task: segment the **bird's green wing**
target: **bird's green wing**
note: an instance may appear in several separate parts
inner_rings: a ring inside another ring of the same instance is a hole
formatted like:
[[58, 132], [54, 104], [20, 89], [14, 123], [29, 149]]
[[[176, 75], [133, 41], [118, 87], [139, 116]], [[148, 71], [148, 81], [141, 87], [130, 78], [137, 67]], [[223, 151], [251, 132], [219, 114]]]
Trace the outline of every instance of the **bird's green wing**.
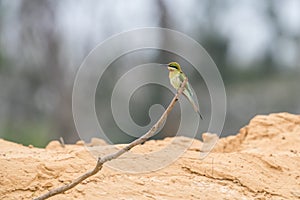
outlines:
[[[190, 85], [189, 82], [187, 82], [185, 87], [190, 95], [193, 96], [193, 93]], [[186, 77], [185, 74], [181, 73], [179, 77], [181, 83], [183, 83], [183, 81], [184, 81]]]
[[[201, 119], [203, 119], [198, 107], [196, 105], [193, 99], [193, 93], [190, 85], [189, 82], [187, 82], [185, 88], [184, 92], [183, 90], [183, 95], [186, 96], [186, 97], [190, 102], [192, 105], [194, 109], [199, 115]], [[186, 76], [182, 73], [181, 73], [179, 77], [181, 83], [183, 83], [184, 80]]]

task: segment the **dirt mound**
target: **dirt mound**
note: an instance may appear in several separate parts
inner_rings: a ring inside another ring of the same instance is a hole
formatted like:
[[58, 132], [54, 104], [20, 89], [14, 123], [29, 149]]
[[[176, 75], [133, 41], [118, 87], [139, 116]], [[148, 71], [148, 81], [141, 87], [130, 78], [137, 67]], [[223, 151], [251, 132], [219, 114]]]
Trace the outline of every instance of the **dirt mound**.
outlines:
[[[64, 194], [53, 197], [50, 199], [296, 199], [300, 197], [300, 116], [286, 113], [279, 113], [266, 116], [257, 116], [250, 121], [249, 125], [241, 129], [239, 134], [220, 139], [212, 152], [204, 159], [199, 159], [201, 145], [201, 141], [193, 140], [193, 145], [177, 160], [167, 167], [157, 171], [140, 174], [131, 174], [115, 170], [105, 166], [100, 172]], [[0, 199], [30, 199], [44, 193], [53, 188], [69, 182], [86, 171], [94, 167], [96, 160], [87, 150], [81, 142], [63, 147], [56, 141], [51, 142], [45, 149], [27, 147], [0, 139]], [[135, 152], [144, 153], [155, 151], [170, 142], [171, 138], [159, 141], [150, 141], [134, 149]], [[90, 146], [97, 146], [102, 148], [103, 152], [108, 152], [110, 146], [98, 139], [93, 139]], [[132, 157], [121, 156], [124, 165], [133, 163]], [[180, 145], [192, 139], [179, 138], [176, 144]]]

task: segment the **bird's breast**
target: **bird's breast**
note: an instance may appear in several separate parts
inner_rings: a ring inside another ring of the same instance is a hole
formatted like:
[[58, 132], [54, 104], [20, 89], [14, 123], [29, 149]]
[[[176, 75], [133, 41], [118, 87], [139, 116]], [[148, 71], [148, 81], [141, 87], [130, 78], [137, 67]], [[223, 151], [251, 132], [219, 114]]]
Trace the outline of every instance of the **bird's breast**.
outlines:
[[174, 73], [170, 72], [169, 76], [171, 85], [176, 89], [178, 89], [180, 87], [181, 83], [180, 77], [179, 79], [180, 74], [176, 73]]

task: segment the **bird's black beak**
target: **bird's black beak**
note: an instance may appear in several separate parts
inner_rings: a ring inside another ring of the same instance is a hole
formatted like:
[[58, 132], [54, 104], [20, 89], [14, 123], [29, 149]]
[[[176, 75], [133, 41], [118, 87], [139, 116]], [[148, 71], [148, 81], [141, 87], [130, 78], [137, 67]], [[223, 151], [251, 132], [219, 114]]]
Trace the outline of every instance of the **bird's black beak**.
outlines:
[[168, 67], [168, 64], [159, 64], [159, 66]]

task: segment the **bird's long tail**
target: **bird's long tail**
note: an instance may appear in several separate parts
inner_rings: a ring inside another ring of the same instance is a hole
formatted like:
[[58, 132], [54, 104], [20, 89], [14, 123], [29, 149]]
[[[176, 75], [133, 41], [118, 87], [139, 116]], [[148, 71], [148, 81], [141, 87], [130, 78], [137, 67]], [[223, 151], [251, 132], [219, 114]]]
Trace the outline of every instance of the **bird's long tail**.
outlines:
[[183, 93], [187, 98], [192, 105], [194, 110], [195, 110], [195, 113], [196, 111], [202, 120], [203, 118], [198, 107], [196, 105], [193, 99], [192, 100], [192, 96], [191, 98], [190, 96]]

